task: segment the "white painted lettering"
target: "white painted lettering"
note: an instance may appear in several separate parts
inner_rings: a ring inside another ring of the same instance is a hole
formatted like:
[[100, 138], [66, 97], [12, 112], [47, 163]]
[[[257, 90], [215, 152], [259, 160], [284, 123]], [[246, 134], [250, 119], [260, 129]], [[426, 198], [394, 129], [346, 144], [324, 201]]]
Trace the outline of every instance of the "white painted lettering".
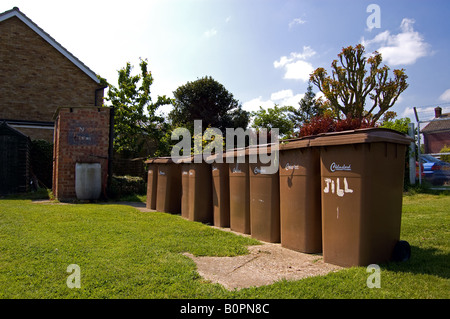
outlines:
[[352, 190], [354, 189], [350, 189], [349, 186], [347, 178], [343, 178], [343, 184], [343, 188], [341, 188], [341, 180], [342, 178], [336, 178], [336, 180], [329, 178], [324, 178], [325, 186], [323, 190], [324, 193], [329, 194], [327, 193], [335, 194], [340, 197], [342, 197], [346, 194], [355, 192]]
[[330, 184], [332, 180], [329, 178], [325, 178], [324, 180], [326, 184], [325, 188], [324, 189], [324, 193], [329, 193], [330, 189]]

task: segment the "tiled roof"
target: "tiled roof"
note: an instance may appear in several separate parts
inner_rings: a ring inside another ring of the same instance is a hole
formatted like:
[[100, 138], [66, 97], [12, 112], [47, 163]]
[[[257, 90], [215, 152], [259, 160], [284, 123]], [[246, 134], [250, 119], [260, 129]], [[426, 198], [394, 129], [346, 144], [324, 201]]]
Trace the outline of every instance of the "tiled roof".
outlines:
[[438, 119], [434, 119], [421, 130], [424, 133], [434, 133], [450, 131], [450, 113], [446, 113], [441, 115]]

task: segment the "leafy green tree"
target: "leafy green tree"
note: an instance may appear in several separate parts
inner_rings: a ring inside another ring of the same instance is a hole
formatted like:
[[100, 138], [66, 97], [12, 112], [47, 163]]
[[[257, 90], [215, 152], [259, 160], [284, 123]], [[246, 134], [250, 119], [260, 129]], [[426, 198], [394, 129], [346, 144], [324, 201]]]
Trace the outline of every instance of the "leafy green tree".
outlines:
[[226, 128], [234, 128], [241, 127], [245, 130], [248, 125], [249, 117], [249, 113], [243, 109], [239, 103], [225, 87], [211, 77], [204, 77], [195, 81], [187, 83], [179, 87], [174, 92], [174, 108], [169, 115], [173, 127], [185, 127], [193, 131], [194, 120], [202, 120], [202, 130], [209, 126], [216, 128], [224, 132]]
[[156, 142], [159, 148], [165, 147], [159, 142], [164, 135], [168, 127], [163, 117], [155, 114], [160, 105], [171, 104], [173, 101], [165, 96], [158, 96], [157, 101], [153, 103], [150, 94], [150, 87], [153, 82], [153, 77], [150, 71], [148, 71], [148, 64], [147, 60], [140, 59], [140, 73], [136, 75], [131, 75], [132, 67], [128, 61], [126, 66], [118, 71], [118, 87], [109, 84], [109, 89], [106, 100], [111, 102], [114, 109], [114, 150], [118, 152], [125, 152], [129, 154], [136, 155], [140, 153], [145, 143]]
[[383, 121], [380, 127], [392, 129], [400, 132], [406, 134], [408, 134], [409, 123], [411, 122], [409, 118], [405, 118], [395, 119], [397, 113], [393, 112], [387, 112], [388, 114], [383, 119]]
[[[362, 119], [363, 118], [369, 118], [374, 121], [378, 121], [385, 112], [394, 105], [400, 95], [409, 86], [406, 82], [407, 76], [404, 69], [399, 69], [393, 70], [394, 79], [388, 78], [390, 68], [387, 65], [381, 66], [382, 58], [381, 54], [376, 52], [370, 57], [365, 57], [365, 48], [360, 43], [355, 47], [350, 46], [342, 49], [342, 52], [338, 54], [339, 60], [334, 60], [331, 65], [333, 74], [329, 76], [324, 68], [318, 68], [311, 74], [310, 79], [320, 90], [328, 101], [331, 107], [334, 111], [334, 115], [339, 119], [343, 116]], [[365, 110], [366, 103], [369, 99], [373, 101], [368, 110]]]
[[294, 127], [294, 123], [291, 119], [292, 113], [295, 112], [295, 108], [291, 106], [287, 106], [279, 107], [278, 105], [274, 105], [272, 108], [264, 109], [261, 106], [258, 111], [252, 112], [252, 116], [254, 116], [252, 127], [259, 129], [264, 128], [268, 130], [268, 131], [273, 128], [278, 128], [280, 136], [283, 137], [289, 136], [292, 134]]

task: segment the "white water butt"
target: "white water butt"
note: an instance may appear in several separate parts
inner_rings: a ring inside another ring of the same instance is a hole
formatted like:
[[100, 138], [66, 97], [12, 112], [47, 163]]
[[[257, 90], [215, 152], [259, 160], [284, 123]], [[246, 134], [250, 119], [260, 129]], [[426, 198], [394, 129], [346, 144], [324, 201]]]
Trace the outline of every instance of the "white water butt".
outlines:
[[99, 198], [101, 193], [101, 163], [76, 163], [75, 180], [75, 188], [77, 199], [82, 200], [95, 200]]

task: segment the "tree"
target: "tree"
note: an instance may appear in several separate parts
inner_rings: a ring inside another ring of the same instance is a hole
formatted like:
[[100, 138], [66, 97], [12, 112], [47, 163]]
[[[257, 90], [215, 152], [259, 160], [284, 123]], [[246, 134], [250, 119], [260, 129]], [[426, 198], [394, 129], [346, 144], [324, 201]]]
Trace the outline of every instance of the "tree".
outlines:
[[[157, 143], [165, 133], [167, 126], [163, 117], [155, 114], [156, 110], [162, 105], [171, 104], [173, 101], [165, 96], [158, 96], [157, 101], [153, 104], [150, 94], [150, 87], [153, 82], [153, 77], [150, 71], [148, 71], [148, 61], [140, 59], [140, 74], [135, 75], [131, 75], [132, 67], [128, 61], [126, 66], [118, 71], [118, 87], [109, 84], [109, 89], [106, 100], [110, 101], [114, 108], [114, 150], [120, 152], [127, 152], [136, 155], [142, 150], [144, 143], [150, 139]], [[158, 148], [163, 147], [158, 144]]]
[[193, 120], [202, 120], [202, 130], [209, 126], [220, 129], [224, 133], [226, 128], [234, 128], [241, 127], [246, 130], [249, 119], [249, 113], [243, 109], [239, 103], [225, 87], [211, 77], [204, 77], [195, 81], [187, 83], [179, 87], [173, 92], [175, 98], [174, 105], [174, 109], [170, 112], [169, 117], [174, 127], [179, 126], [185, 127], [193, 131]]
[[405, 134], [408, 134], [410, 119], [406, 117], [407, 118], [404, 118], [396, 119], [396, 113], [394, 112], [387, 112], [383, 119], [382, 123], [380, 127], [392, 129]]
[[[393, 70], [394, 79], [388, 78], [389, 68], [387, 65], [381, 66], [382, 58], [381, 54], [375, 51], [372, 56], [367, 58], [364, 54], [365, 49], [363, 45], [359, 44], [355, 47], [350, 46], [342, 49], [342, 52], [338, 54], [339, 60], [334, 60], [331, 65], [332, 69], [332, 76], [328, 76], [325, 68], [318, 68], [311, 74], [310, 79], [319, 89], [324, 95], [333, 110], [337, 119], [340, 119], [342, 115], [355, 118], [370, 118], [375, 122], [390, 108], [394, 105], [400, 95], [409, 86], [406, 82], [407, 76], [404, 69], [399, 69]], [[372, 105], [366, 112], [365, 105], [369, 97], [372, 101]]]
[[293, 121], [295, 127], [300, 127], [304, 123], [309, 122], [312, 118], [323, 115], [325, 111], [325, 107], [320, 101], [315, 98], [316, 94], [312, 90], [312, 85], [311, 81], [309, 81], [306, 93], [299, 103], [299, 108], [293, 110], [290, 116], [291, 121]]
[[291, 119], [291, 115], [295, 110], [295, 108], [291, 106], [287, 106], [279, 107], [278, 105], [274, 105], [274, 107], [266, 110], [261, 107], [258, 111], [252, 112], [252, 116], [254, 116], [252, 127], [257, 128], [264, 128], [268, 130], [268, 131], [273, 128], [279, 128], [279, 136], [289, 136], [292, 134], [294, 127], [294, 123]]

